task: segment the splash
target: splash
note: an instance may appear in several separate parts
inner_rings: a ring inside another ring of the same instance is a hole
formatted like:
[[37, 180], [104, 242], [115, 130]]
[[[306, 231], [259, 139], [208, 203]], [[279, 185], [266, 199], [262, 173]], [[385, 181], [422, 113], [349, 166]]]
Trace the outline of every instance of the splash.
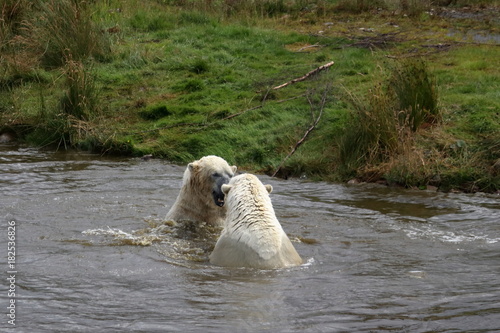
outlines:
[[186, 261], [195, 262], [204, 262], [208, 261], [208, 256], [211, 252], [220, 233], [221, 229], [204, 223], [199, 223], [191, 221], [178, 221], [180, 222], [146, 220], [148, 226], [140, 229], [127, 232], [117, 228], [112, 228], [108, 226], [104, 228], [87, 229], [81, 233], [87, 236], [93, 236], [100, 237], [100, 245], [117, 246], [154, 246], [159, 253], [166, 257], [166, 261], [178, 264]]
[[91, 229], [83, 231], [82, 234], [89, 236], [105, 236], [105, 238], [111, 238], [112, 241], [110, 245], [127, 245], [146, 246], [150, 246], [155, 242], [159, 242], [163, 239], [161, 236], [155, 233], [142, 233], [138, 234], [138, 232], [134, 231], [130, 233], [116, 228], [112, 228], [108, 226], [107, 229], [98, 228], [96, 229]]
[[305, 267], [309, 267], [315, 264], [315, 260], [312, 256], [311, 258], [309, 258], [300, 266]]

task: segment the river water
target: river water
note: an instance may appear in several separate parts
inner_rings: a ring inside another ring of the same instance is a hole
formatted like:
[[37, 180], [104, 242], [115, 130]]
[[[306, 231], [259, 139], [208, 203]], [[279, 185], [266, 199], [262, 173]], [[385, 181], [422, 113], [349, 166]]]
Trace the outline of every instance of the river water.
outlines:
[[[0, 144], [0, 199], [2, 270], [1, 331], [10, 331], [13, 326], [8, 323], [9, 301], [15, 300], [15, 332], [423, 332], [500, 332], [500, 200], [499, 195], [440, 193], [363, 185], [344, 185], [294, 180], [285, 181], [262, 176], [263, 182], [273, 185], [272, 199], [278, 218], [306, 263], [299, 267], [277, 270], [229, 269], [209, 265], [207, 258], [218, 231], [209, 230], [197, 238], [191, 228], [167, 225], [162, 220], [178, 193], [184, 168], [159, 160], [112, 158], [79, 153], [58, 153]], [[8, 222], [15, 222], [15, 284], [11, 284], [7, 256]], [[15, 298], [7, 292], [14, 286]]]

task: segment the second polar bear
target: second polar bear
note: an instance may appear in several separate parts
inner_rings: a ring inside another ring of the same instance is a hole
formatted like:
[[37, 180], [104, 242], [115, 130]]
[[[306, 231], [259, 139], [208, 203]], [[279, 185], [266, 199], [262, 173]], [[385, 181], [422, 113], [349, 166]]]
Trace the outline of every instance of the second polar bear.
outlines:
[[165, 220], [176, 221], [187, 220], [197, 222], [205, 222], [210, 225], [219, 226], [223, 224], [226, 211], [224, 204], [224, 195], [221, 189], [222, 185], [227, 184], [237, 170], [237, 166], [231, 166], [221, 157], [210, 155], [188, 164], [183, 177], [183, 183], [179, 194], [174, 204], [166, 215]]
[[272, 185], [263, 185], [256, 176], [249, 174], [242, 174], [232, 178], [229, 184], [222, 185], [222, 190], [226, 196], [227, 213], [223, 231], [210, 257], [210, 262], [215, 265], [233, 267], [245, 267], [269, 269], [300, 265], [302, 260], [276, 218], [269, 194], [272, 190]]

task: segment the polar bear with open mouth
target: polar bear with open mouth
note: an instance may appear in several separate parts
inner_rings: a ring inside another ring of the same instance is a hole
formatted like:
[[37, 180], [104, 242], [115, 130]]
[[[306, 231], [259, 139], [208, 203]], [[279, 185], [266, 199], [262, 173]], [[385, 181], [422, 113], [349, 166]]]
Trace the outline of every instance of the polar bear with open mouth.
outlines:
[[183, 183], [177, 199], [165, 217], [166, 221], [182, 221], [205, 222], [210, 225], [217, 226], [222, 226], [226, 213], [224, 194], [221, 189], [223, 185], [228, 183], [237, 170], [237, 166], [231, 166], [221, 157], [210, 155], [188, 164], [183, 176]]

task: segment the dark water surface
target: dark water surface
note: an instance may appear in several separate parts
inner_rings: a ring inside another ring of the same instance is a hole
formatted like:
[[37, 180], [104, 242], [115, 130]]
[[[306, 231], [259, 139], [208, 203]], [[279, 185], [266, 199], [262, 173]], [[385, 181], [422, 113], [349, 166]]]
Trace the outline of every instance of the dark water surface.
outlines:
[[0, 144], [0, 196], [2, 278], [0, 331], [12, 327], [8, 322], [9, 289], [7, 251], [8, 221], [16, 221], [15, 331], [24, 332], [401, 332], [500, 332], [500, 199], [497, 195], [432, 193], [365, 185], [352, 186], [261, 178], [275, 188], [271, 195], [278, 218], [306, 263], [301, 267], [270, 271], [213, 267], [206, 261], [213, 238], [191, 239], [174, 227], [164, 225], [162, 219], [177, 196], [184, 168], [160, 160], [112, 159], [93, 155], [47, 152]]

